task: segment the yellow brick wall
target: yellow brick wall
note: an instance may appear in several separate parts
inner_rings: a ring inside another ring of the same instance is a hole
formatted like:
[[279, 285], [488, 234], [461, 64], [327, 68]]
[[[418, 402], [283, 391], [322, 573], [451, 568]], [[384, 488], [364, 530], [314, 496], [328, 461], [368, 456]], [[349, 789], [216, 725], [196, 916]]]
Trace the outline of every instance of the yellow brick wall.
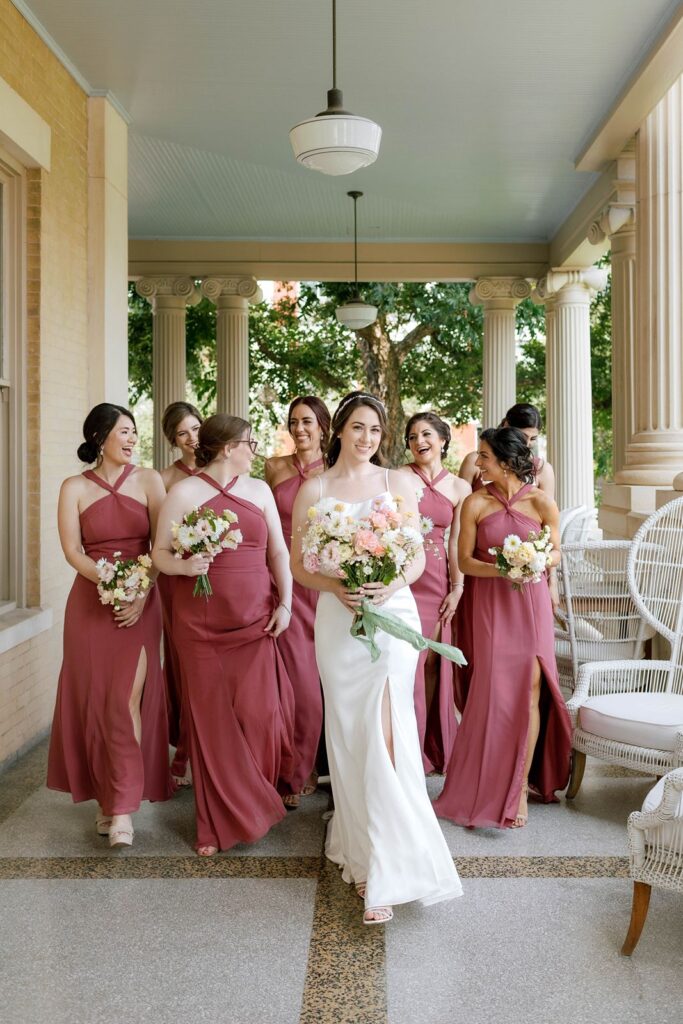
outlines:
[[28, 421], [28, 480], [29, 602], [54, 609], [53, 628], [0, 656], [0, 765], [49, 726], [61, 656], [63, 608], [74, 574], [62, 556], [56, 525], [56, 505], [60, 481], [81, 468], [75, 457], [87, 401], [87, 97], [9, 0], [0, 0], [0, 75], [47, 122], [52, 131], [51, 171], [34, 171], [29, 174], [27, 383]]

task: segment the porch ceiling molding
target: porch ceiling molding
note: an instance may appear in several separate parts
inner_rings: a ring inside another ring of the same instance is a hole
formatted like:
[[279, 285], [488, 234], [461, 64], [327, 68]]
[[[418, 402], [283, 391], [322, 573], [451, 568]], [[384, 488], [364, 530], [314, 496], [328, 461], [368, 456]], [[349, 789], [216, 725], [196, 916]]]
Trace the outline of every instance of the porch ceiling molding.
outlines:
[[588, 239], [591, 226], [599, 217], [615, 194], [616, 161], [612, 161], [561, 225], [549, 245], [549, 264], [553, 267], [588, 267], [595, 263], [609, 248], [610, 244], [608, 238], [599, 244], [592, 244]]
[[[203, 241], [133, 240], [129, 242], [129, 275], [132, 280], [144, 276], [185, 274], [197, 277], [251, 275], [258, 280], [305, 280], [350, 281], [353, 277], [353, 243], [313, 243], [230, 241]], [[538, 279], [546, 272], [549, 261], [549, 246], [545, 243], [514, 244], [502, 243], [360, 243], [358, 247], [358, 272], [360, 281], [467, 281], [482, 277], [508, 277]]]
[[683, 4], [681, 4], [664, 28], [648, 54], [637, 68], [629, 82], [596, 132], [580, 153], [574, 165], [578, 171], [602, 171], [608, 161], [614, 160], [648, 115], [675, 81], [683, 72]]

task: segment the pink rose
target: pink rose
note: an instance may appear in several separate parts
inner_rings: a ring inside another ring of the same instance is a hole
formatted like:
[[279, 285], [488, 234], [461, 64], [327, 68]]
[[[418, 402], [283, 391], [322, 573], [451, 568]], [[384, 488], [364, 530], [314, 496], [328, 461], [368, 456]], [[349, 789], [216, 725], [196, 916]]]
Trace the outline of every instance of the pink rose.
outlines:
[[385, 530], [389, 524], [386, 515], [379, 511], [375, 511], [371, 513], [370, 518], [372, 525], [375, 529]]
[[318, 556], [311, 552], [307, 552], [303, 558], [303, 563], [305, 570], [311, 573], [317, 573], [320, 569], [320, 560]]
[[332, 541], [325, 545], [320, 554], [320, 566], [324, 572], [331, 573], [335, 573], [339, 568], [341, 561], [341, 551], [338, 542]]
[[381, 556], [386, 552], [378, 537], [370, 530], [359, 529], [354, 538], [354, 549], [359, 554], [366, 552], [375, 556]]

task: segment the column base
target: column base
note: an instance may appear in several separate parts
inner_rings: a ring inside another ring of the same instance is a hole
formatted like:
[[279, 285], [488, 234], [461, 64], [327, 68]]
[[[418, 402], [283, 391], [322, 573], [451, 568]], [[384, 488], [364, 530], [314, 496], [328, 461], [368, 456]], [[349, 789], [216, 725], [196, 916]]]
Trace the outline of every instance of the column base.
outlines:
[[603, 485], [602, 498], [599, 514], [599, 524], [603, 531], [604, 539], [631, 539], [644, 520], [656, 510], [656, 488], [652, 486], [638, 486], [608, 482]]
[[678, 498], [683, 498], [683, 489], [679, 490], [673, 489], [658, 489], [656, 492], [656, 508], [659, 509], [669, 502]]

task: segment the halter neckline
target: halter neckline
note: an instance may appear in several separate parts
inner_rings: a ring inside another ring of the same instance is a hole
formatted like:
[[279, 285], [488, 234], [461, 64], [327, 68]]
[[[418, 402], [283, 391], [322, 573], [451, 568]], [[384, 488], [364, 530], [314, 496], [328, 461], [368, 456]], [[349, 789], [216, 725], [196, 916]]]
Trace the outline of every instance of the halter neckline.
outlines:
[[202, 479], [213, 487], [217, 491], [225, 496], [227, 496], [238, 479], [237, 475], [232, 478], [223, 488], [214, 478], [203, 472], [200, 472], [195, 474], [197, 478]]
[[193, 476], [196, 475], [196, 471], [189, 469], [186, 465], [181, 459], [177, 459], [173, 464], [177, 469], [189, 476]]
[[422, 470], [413, 462], [408, 464], [411, 469], [423, 482], [430, 490], [435, 490], [436, 484], [446, 477], [450, 473], [448, 469], [444, 467], [433, 480], [430, 480]]
[[117, 494], [121, 486], [133, 470], [135, 468], [133, 464], [129, 463], [124, 468], [113, 486], [92, 470], [85, 470], [82, 475], [91, 480], [98, 485], [112, 494]]
[[533, 485], [529, 483], [525, 484], [509, 499], [504, 496], [493, 483], [487, 483], [485, 488], [489, 494], [497, 500], [507, 509], [511, 508], [521, 497], [525, 496], [527, 492]]
[[295, 453], [292, 454], [292, 460], [294, 467], [297, 471], [298, 475], [305, 481], [309, 472], [314, 469], [318, 468], [324, 464], [323, 457], [307, 465], [302, 464]]

